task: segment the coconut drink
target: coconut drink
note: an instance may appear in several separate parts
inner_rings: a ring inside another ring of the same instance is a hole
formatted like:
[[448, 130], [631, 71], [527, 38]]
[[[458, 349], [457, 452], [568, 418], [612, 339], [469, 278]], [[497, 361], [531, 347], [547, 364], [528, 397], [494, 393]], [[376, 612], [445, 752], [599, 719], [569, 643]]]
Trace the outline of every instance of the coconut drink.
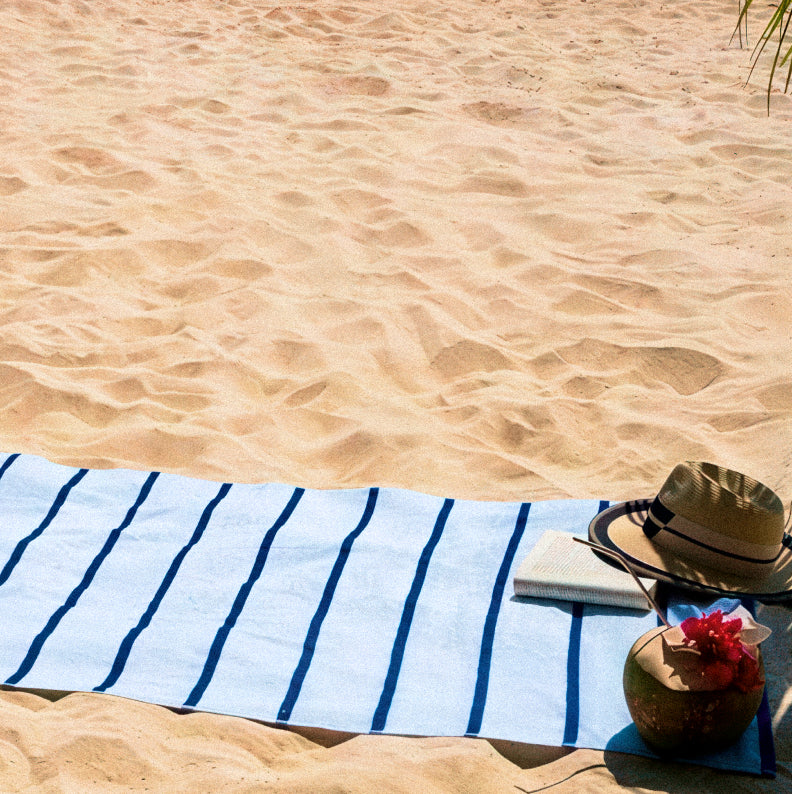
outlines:
[[689, 618], [676, 627], [659, 627], [645, 634], [632, 646], [625, 663], [623, 679], [626, 702], [639, 734], [650, 747], [661, 755], [692, 755], [717, 751], [735, 742], [751, 723], [760, 706], [764, 689], [764, 669], [759, 643], [769, 636], [770, 630], [756, 623], [748, 611], [741, 607], [725, 616], [719, 609], [705, 616]]

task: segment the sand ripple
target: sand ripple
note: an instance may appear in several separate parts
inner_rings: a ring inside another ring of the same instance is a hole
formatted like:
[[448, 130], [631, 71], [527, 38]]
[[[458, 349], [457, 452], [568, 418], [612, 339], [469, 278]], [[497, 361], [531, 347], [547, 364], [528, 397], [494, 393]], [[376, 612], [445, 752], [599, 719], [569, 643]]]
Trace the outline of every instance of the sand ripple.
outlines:
[[6, 205], [0, 232], [4, 446], [42, 452], [58, 460], [173, 469], [246, 480], [274, 479], [324, 486], [390, 482], [442, 493], [495, 498], [568, 494], [626, 496], [638, 485], [648, 488], [680, 457], [704, 457], [731, 462], [777, 485], [787, 476], [788, 406], [771, 397], [789, 387], [786, 277], [791, 165], [785, 140], [790, 101], [778, 96], [772, 118], [763, 117], [761, 92], [741, 87], [747, 53], [727, 46], [732, 16], [712, 1], [670, 13], [606, 0], [563, 8], [556, 3], [439, 6], [218, 4], [193, 0], [175, 5], [130, 0], [110, 5], [8, 3], [2, 21], [11, 45], [0, 64], [7, 91], [0, 186]]

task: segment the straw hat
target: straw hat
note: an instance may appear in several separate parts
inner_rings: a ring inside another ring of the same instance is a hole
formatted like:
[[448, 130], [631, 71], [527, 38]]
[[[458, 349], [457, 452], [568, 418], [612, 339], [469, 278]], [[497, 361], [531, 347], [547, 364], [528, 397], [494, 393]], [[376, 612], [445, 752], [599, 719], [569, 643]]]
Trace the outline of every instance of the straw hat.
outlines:
[[726, 595], [757, 597], [771, 602], [792, 598], [792, 536], [784, 532], [784, 508], [778, 496], [769, 488], [748, 476], [710, 463], [684, 462], [675, 467], [654, 500], [646, 499], [617, 504], [598, 514], [589, 525], [590, 540], [624, 555], [638, 575], [669, 582], [677, 586]]

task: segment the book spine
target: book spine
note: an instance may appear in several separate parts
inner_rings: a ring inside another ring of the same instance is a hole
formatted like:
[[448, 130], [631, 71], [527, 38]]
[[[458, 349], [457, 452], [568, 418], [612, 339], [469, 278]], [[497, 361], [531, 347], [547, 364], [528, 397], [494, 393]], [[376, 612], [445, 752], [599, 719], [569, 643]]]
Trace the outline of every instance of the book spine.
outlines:
[[516, 595], [520, 596], [570, 601], [577, 601], [592, 604], [597, 604], [647, 610], [651, 608], [644, 596], [640, 593], [605, 591], [582, 587], [524, 582], [515, 582], [514, 588]]

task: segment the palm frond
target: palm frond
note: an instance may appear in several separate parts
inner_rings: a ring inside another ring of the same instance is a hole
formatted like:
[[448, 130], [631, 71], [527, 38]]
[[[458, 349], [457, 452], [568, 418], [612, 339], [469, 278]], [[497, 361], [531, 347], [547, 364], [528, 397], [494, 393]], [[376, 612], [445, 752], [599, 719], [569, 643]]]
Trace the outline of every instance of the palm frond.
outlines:
[[[788, 36], [792, 14], [792, 0], [779, 0], [778, 5], [754, 47], [751, 57], [751, 68], [746, 82], [750, 81], [751, 77], [760, 57], [776, 32], [778, 33], [778, 41], [771, 65], [767, 91], [767, 111], [770, 112], [770, 99], [773, 82], [777, 69], [788, 64], [784, 93], [788, 90], [792, 76], [792, 42], [785, 49], [785, 45], [789, 42]], [[745, 0], [744, 5], [740, 6], [740, 0], [738, 0], [739, 15], [735, 32], [739, 34], [742, 43], [742, 28], [744, 24], [747, 38], [747, 13], [754, 0]]]

